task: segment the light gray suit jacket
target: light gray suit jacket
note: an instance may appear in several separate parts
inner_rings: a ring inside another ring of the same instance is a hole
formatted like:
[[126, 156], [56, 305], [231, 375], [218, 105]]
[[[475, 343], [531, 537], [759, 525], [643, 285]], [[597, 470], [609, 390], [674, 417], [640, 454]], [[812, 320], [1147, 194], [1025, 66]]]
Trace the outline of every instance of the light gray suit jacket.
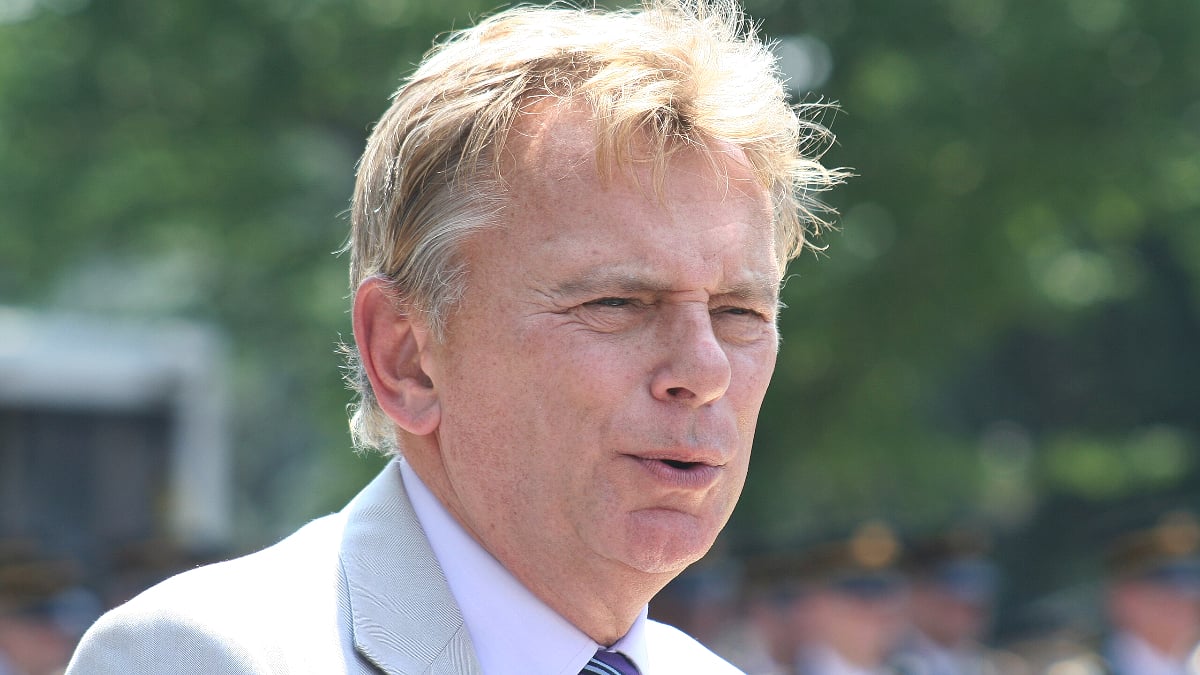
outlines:
[[[68, 668], [67, 675], [140, 675], [144, 674], [359, 675], [479, 674], [480, 667], [459, 609], [404, 490], [398, 465], [393, 462], [340, 512], [312, 522], [274, 546], [242, 558], [192, 570], [165, 581], [103, 616], [85, 635]], [[643, 673], [740, 673], [677, 629], [649, 621], [647, 637], [650, 660]]]
[[84, 637], [67, 670], [70, 675], [201, 674], [335, 673], [396, 675], [477, 673], [481, 672], [459, 610], [406, 495], [397, 465], [391, 464], [341, 512], [313, 521], [280, 543], [246, 557], [189, 571], [159, 584], [101, 618]]

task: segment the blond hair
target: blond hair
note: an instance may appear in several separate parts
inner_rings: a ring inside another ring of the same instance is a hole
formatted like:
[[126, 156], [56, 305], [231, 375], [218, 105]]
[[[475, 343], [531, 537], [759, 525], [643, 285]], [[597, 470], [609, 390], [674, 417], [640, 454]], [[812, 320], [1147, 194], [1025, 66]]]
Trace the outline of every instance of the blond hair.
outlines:
[[[620, 167], [648, 155], [659, 183], [672, 153], [690, 148], [706, 152], [716, 143], [738, 147], [773, 201], [779, 269], [806, 247], [807, 233], [827, 224], [817, 194], [841, 182], [845, 174], [818, 162], [833, 137], [821, 122], [822, 104], [791, 106], [771, 49], [759, 40], [734, 0], [646, 0], [639, 10], [600, 10], [561, 5], [512, 8], [452, 34], [428, 53], [414, 74], [402, 85], [370, 137], [359, 167], [352, 209], [351, 288], [374, 274], [386, 278], [402, 312], [421, 312], [435, 340], [443, 337], [447, 315], [463, 291], [467, 271], [455, 254], [466, 236], [494, 222], [504, 203], [504, 185], [499, 170], [500, 149], [521, 113], [547, 100], [586, 104], [593, 111], [599, 167]], [[361, 398], [352, 408], [351, 429], [357, 446], [395, 451], [394, 425], [378, 406], [360, 362], [350, 349], [348, 379]]]

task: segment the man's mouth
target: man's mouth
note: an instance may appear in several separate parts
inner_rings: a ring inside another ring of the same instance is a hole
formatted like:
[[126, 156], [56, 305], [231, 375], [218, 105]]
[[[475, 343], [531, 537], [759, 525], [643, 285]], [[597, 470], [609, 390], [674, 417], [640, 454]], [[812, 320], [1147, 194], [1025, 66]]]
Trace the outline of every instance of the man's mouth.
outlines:
[[689, 461], [677, 458], [649, 457], [636, 458], [661, 485], [665, 485], [674, 490], [707, 490], [715, 484], [723, 473], [723, 467], [706, 461]]
[[698, 462], [689, 462], [669, 459], [659, 460], [673, 468], [683, 470], [687, 470], [702, 465]]

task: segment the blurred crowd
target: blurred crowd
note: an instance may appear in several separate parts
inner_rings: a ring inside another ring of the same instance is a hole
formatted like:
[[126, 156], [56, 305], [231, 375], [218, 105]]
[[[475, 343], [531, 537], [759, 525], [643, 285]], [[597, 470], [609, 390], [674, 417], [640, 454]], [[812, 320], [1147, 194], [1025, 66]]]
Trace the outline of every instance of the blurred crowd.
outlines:
[[882, 522], [867, 522], [846, 535], [810, 544], [796, 551], [748, 558], [741, 571], [740, 593], [734, 598], [720, 592], [729, 582], [705, 583], [702, 575], [692, 578], [693, 587], [672, 589], [661, 617], [685, 628], [752, 675], [1198, 675], [1200, 669], [1200, 525], [1190, 514], [1175, 512], [1148, 526], [1119, 533], [1101, 554], [1104, 579], [1094, 585], [1096, 616], [1044, 625], [1001, 642], [994, 639], [993, 621], [1002, 580], [1021, 571], [999, 568], [992, 555], [990, 538], [980, 529], [963, 528], [905, 541]]
[[44, 556], [33, 543], [21, 540], [0, 542], [0, 675], [42, 675], [61, 672], [82, 630], [98, 615], [100, 601], [76, 583], [81, 575], [77, 567], [72, 561]]
[[[678, 580], [650, 605], [653, 616], [683, 628], [752, 675], [1200, 675], [1200, 523], [1189, 514], [1174, 512], [1145, 528], [1124, 532], [1103, 552], [1104, 582], [1096, 588], [1100, 630], [1074, 630], [1070, 624], [1049, 627], [1033, 635], [998, 644], [991, 634], [995, 605], [1003, 578], [1020, 570], [1002, 570], [993, 559], [989, 537], [978, 529], [957, 529], [922, 538], [904, 540], [882, 522], [866, 522], [845, 535], [811, 543], [794, 551], [757, 555], [742, 560], [734, 574], [703, 565]], [[99, 614], [170, 574], [202, 562], [160, 541], [122, 549], [107, 565], [101, 589], [73, 560], [49, 556], [29, 541], [0, 541], [0, 675], [46, 675], [62, 672], [81, 633]]]
[[31, 539], [0, 539], [0, 675], [57, 675], [63, 672], [80, 637], [103, 611], [124, 602], [151, 585], [173, 574], [210, 560], [209, 556], [191, 555], [170, 542], [155, 540], [117, 548], [107, 560], [90, 567], [69, 556], [51, 554]]

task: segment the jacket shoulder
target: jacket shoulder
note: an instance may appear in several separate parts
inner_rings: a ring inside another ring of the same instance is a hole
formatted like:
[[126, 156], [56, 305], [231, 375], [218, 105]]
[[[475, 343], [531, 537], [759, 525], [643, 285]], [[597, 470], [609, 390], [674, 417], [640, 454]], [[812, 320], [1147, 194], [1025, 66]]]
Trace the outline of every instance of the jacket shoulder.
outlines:
[[68, 669], [69, 674], [204, 673], [220, 672], [257, 673], [291, 672], [288, 662], [304, 657], [309, 668], [323, 662], [342, 662], [344, 650], [339, 645], [342, 585], [337, 557], [344, 518], [335, 514], [312, 522], [274, 546], [238, 559], [197, 568], [172, 577], [105, 614], [83, 637]]

